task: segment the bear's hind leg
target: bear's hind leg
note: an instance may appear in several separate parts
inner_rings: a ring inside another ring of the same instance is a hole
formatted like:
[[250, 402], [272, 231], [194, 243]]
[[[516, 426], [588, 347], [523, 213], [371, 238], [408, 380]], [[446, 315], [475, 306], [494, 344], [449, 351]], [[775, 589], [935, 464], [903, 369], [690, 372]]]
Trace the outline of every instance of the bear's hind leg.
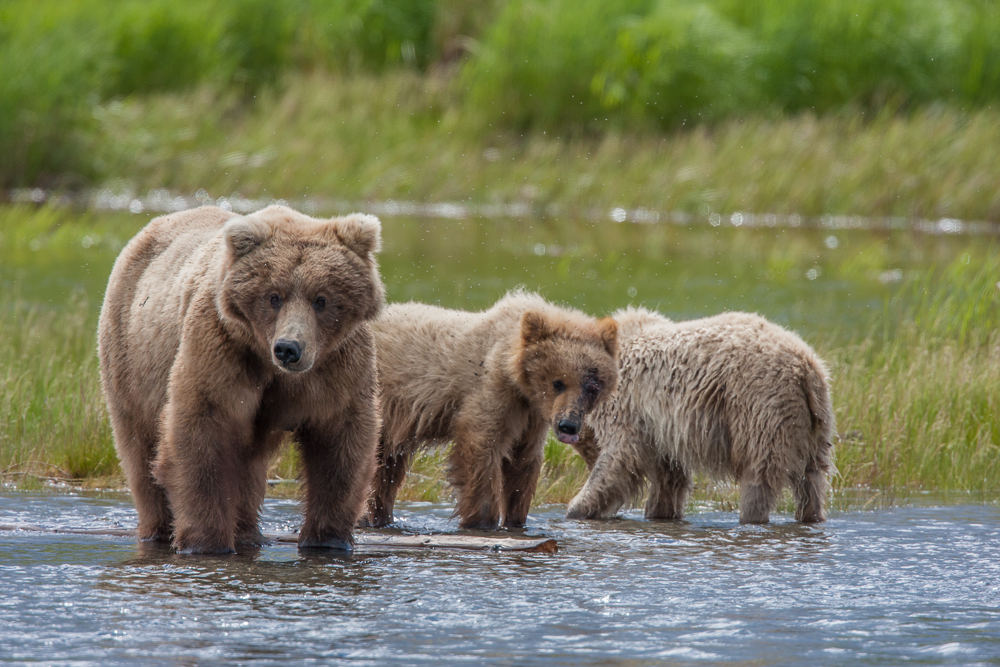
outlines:
[[124, 418], [116, 418], [112, 410], [112, 419], [119, 458], [129, 484], [138, 516], [137, 532], [139, 541], [157, 541], [168, 542], [171, 538], [173, 519], [165, 491], [155, 480], [152, 469], [152, 464], [156, 450], [156, 436], [144, 436], [141, 429]]
[[811, 523], [822, 522], [826, 520], [825, 505], [829, 486], [828, 475], [829, 467], [828, 456], [821, 456], [819, 461], [814, 459], [809, 461], [803, 474], [793, 481], [792, 487], [794, 497], [796, 501], [796, 520], [805, 523]]
[[675, 520], [683, 518], [687, 498], [690, 490], [691, 480], [686, 470], [677, 463], [669, 459], [662, 458], [657, 461], [648, 499], [645, 508], [645, 519]]
[[769, 516], [776, 504], [780, 488], [766, 471], [745, 472], [740, 479], [739, 520], [741, 524], [764, 524], [769, 522]]
[[390, 525], [394, 519], [393, 515], [395, 499], [406, 477], [412, 455], [409, 448], [397, 447], [393, 448], [394, 454], [384, 455], [384, 446], [380, 445], [372, 487], [372, 492], [368, 505], [367, 516], [361, 520], [362, 525], [381, 528]]
[[264, 450], [256, 453], [249, 461], [245, 462], [240, 473], [240, 479], [238, 484], [239, 500], [234, 541], [237, 547], [242, 546], [262, 546], [268, 543], [260, 531], [259, 524], [260, 509], [266, 494], [267, 484], [268, 452]]

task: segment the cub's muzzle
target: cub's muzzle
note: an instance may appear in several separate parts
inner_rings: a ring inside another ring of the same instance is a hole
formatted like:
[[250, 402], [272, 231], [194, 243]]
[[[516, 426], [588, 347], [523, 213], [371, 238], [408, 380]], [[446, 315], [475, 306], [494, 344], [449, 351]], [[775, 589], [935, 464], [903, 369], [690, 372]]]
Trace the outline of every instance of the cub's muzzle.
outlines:
[[556, 436], [559, 441], [568, 444], [575, 444], [579, 439], [579, 433], [581, 426], [580, 421], [564, 418], [559, 421], [556, 426]]

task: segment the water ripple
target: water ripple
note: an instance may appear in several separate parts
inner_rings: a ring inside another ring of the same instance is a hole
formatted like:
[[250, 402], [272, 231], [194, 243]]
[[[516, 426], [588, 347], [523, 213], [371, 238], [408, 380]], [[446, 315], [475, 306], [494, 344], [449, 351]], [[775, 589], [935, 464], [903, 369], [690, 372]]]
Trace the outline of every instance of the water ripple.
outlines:
[[[401, 664], [483, 661], [493, 664], [641, 664], [738, 663], [851, 665], [915, 661], [924, 664], [997, 664], [1000, 643], [1000, 509], [989, 505], [958, 505], [837, 514], [821, 527], [802, 526], [781, 515], [769, 526], [738, 526], [735, 513], [704, 511], [681, 523], [640, 521], [635, 515], [607, 523], [564, 521], [561, 508], [546, 508], [532, 515], [528, 534], [547, 534], [561, 540], [558, 556], [464, 552], [360, 553], [350, 556], [300, 555], [288, 546], [266, 547], [256, 554], [231, 557], [184, 557], [124, 539], [16, 532], [1, 533], [0, 655], [11, 661], [84, 664], [245, 662], [271, 666], [304, 661], [316, 663]], [[135, 514], [126, 496], [0, 493], [0, 521], [83, 528], [135, 525]], [[401, 508], [402, 528], [427, 532], [456, 532], [450, 507], [421, 504]], [[294, 502], [267, 501], [263, 521], [267, 530], [295, 528], [299, 520]]]

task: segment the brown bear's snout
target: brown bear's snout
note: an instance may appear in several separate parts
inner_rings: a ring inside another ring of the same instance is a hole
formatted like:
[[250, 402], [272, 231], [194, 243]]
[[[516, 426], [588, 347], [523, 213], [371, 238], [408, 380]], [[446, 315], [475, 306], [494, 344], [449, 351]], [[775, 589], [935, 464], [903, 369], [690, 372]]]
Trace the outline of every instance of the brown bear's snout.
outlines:
[[274, 345], [273, 352], [275, 358], [286, 368], [297, 363], [302, 358], [303, 347], [298, 341], [285, 338], [279, 338]]
[[581, 428], [581, 423], [579, 419], [576, 415], [572, 415], [568, 418], [563, 418], [559, 420], [556, 426], [556, 436], [559, 441], [568, 444], [575, 444], [579, 439], [579, 432]]

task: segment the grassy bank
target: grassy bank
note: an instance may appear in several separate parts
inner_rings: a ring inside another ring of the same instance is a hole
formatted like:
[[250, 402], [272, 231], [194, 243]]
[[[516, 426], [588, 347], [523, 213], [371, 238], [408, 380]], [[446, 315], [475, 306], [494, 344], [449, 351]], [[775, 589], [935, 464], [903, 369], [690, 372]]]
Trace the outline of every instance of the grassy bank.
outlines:
[[[1000, 254], [978, 248], [934, 270], [907, 271], [895, 297], [857, 334], [806, 336], [829, 362], [841, 441], [837, 446], [838, 475], [833, 486], [846, 499], [858, 489], [890, 495], [924, 490], [1000, 492], [1000, 394], [1000, 288]], [[123, 486], [100, 388], [95, 349], [97, 302], [112, 259], [145, 219], [141, 216], [75, 213], [68, 209], [0, 209], [0, 283], [0, 429], [0, 468], [4, 482], [18, 488], [36, 488], [46, 478], [84, 486], [117, 488]], [[384, 270], [393, 299], [410, 297], [407, 286], [422, 269], [435, 274], [419, 278], [435, 285], [452, 279], [447, 267], [467, 264], [475, 246], [496, 244], [489, 238], [469, 233], [448, 250], [435, 243], [425, 247], [423, 225], [397, 227], [390, 222]], [[782, 281], [799, 280], [811, 262], [794, 268], [780, 266], [785, 252], [801, 258], [815, 252], [808, 235], [776, 248], [758, 233], [734, 232], [725, 243], [712, 247], [701, 234], [677, 248], [685, 254], [691, 244], [702, 249], [697, 262], [710, 263], [738, 251], [761, 270], [788, 276], [766, 284], [775, 293]], [[604, 282], [618, 282], [617, 274], [600, 259], [600, 251], [619, 248], [608, 234], [628, 235], [627, 247], [678, 246], [668, 226], [611, 228], [609, 223], [581, 240], [583, 250], [552, 260], [558, 267], [580, 258], [584, 266], [600, 268]], [[586, 479], [586, 468], [570, 447], [549, 440], [536, 503], [568, 502]], [[886, 273], [885, 252], [870, 239], [863, 247], [842, 236], [843, 264], [823, 264], [835, 282]], [[443, 452], [430, 452], [419, 456], [401, 496], [407, 500], [448, 500]], [[735, 497], [732, 487], [699, 480], [695, 500], [731, 503]], [[906, 247], [906, 254], [920, 256], [928, 267], [948, 255], [945, 242]], [[490, 286], [456, 296], [461, 302], [485, 305], [505, 283], [481, 274]], [[272, 467], [271, 476], [294, 480], [298, 469], [294, 449], [288, 448]], [[615, 292], [595, 292], [608, 303], [588, 302], [590, 311], [604, 312], [628, 297]], [[57, 280], [59, 263], [84, 264], [78, 277], [66, 286]], [[533, 251], [522, 257], [505, 248], [500, 263], [542, 261]], [[657, 251], [644, 259], [662, 270], [672, 258]], [[570, 236], [571, 228], [547, 229], [555, 243]], [[279, 484], [271, 493], [294, 496], [295, 484]], [[569, 289], [577, 289], [589, 279], [572, 272]], [[511, 242], [518, 236], [512, 227], [502, 235]], [[416, 293], [433, 301], [444, 292]], [[28, 275], [56, 281], [42, 286]], [[515, 242], [526, 248], [540, 237]], [[405, 247], [417, 254], [395, 258]], [[693, 308], [675, 300], [669, 308]]]
[[112, 10], [96, 1], [43, 0], [0, 7], [0, 187], [39, 186], [65, 190], [110, 187], [142, 193], [164, 187], [191, 194], [203, 188], [216, 196], [268, 194], [280, 199], [313, 193], [340, 199], [464, 200], [483, 203], [522, 201], [571, 209], [638, 205], [659, 210], [876, 215], [1000, 219], [999, 175], [992, 156], [1000, 123], [1000, 51], [992, 37], [1000, 25], [998, 5], [980, 0], [912, 1], [631, 0], [625, 3], [518, 0], [463, 3], [452, 0], [247, 0], [220, 2], [115, 0]]
[[566, 137], [502, 130], [480, 133], [453, 105], [454, 92], [445, 81], [407, 72], [388, 75], [340, 77], [320, 74], [289, 78], [280, 95], [267, 95], [249, 110], [236, 97], [205, 88], [197, 92], [128, 99], [97, 107], [93, 158], [106, 173], [122, 176], [109, 184], [113, 189], [141, 194], [163, 187], [191, 195], [202, 188], [213, 196], [322, 197], [351, 200], [463, 201], [474, 203], [524, 202], [569, 213], [624, 206], [696, 213], [743, 211], [808, 215], [838, 214], [1000, 220], [1000, 176], [992, 148], [1000, 144], [1000, 110], [965, 112], [941, 107], [902, 115], [886, 113], [870, 120], [851, 113], [732, 120], [665, 134], [648, 129]]

